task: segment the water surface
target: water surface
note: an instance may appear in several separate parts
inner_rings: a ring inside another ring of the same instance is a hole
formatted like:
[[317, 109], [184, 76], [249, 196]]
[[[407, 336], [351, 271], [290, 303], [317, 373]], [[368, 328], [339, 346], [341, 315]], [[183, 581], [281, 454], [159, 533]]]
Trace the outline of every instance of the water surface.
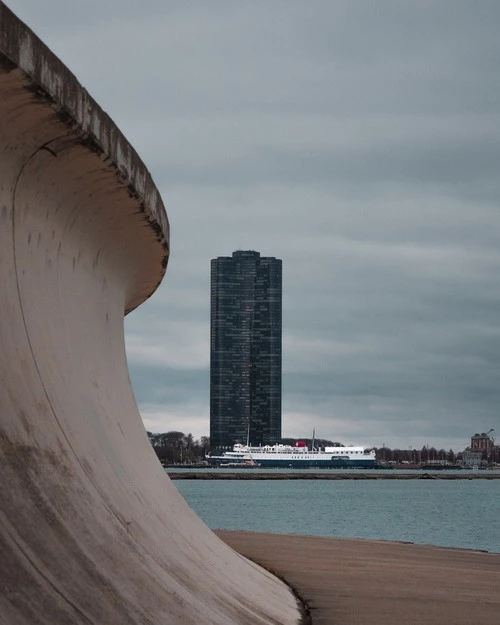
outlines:
[[342, 480], [338, 481], [320, 480], [245, 481], [241, 480], [177, 480], [173, 482], [189, 504], [211, 529], [226, 529], [391, 540], [500, 552], [500, 480], [480, 480]]

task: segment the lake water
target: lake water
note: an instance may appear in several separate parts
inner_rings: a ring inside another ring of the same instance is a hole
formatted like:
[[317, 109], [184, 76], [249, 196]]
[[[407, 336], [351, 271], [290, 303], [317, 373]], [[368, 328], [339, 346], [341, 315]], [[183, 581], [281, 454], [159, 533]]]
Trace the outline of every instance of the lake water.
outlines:
[[210, 528], [329, 536], [391, 540], [500, 552], [500, 480], [462, 479], [458, 480], [268, 480], [174, 480], [173, 483], [189, 504]]

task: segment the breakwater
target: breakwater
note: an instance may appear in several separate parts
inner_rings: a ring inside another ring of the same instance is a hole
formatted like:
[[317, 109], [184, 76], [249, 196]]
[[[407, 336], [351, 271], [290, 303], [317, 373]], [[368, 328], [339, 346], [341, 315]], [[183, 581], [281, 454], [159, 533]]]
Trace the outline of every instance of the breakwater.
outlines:
[[456, 472], [452, 473], [394, 473], [390, 472], [382, 473], [365, 472], [361, 473], [350, 472], [340, 473], [319, 473], [315, 472], [305, 473], [272, 473], [256, 471], [250, 472], [234, 472], [198, 471], [194, 472], [184, 471], [180, 472], [167, 472], [171, 480], [191, 480], [195, 479], [202, 480], [465, 480], [484, 479], [491, 480], [500, 479], [500, 472], [483, 471], [471, 473]]

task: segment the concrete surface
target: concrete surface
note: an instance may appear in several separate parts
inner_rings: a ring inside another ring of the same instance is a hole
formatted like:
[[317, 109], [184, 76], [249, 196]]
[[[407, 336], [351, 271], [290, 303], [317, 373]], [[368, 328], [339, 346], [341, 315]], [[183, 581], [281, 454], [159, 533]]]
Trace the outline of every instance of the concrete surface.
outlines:
[[102, 111], [64, 65], [0, 1], [0, 623], [5, 625], [140, 624], [292, 624], [300, 620], [296, 599], [284, 583], [236, 553], [216, 537], [187, 506], [160, 465], [148, 441], [130, 386], [124, 345], [123, 314], [134, 309], [152, 294], [163, 277], [169, 252], [168, 222], [162, 202], [145, 166], [109, 117]]
[[309, 606], [313, 625], [476, 625], [480, 623], [496, 625], [500, 622], [500, 554], [392, 542], [222, 531], [216, 533], [236, 550], [286, 579]]

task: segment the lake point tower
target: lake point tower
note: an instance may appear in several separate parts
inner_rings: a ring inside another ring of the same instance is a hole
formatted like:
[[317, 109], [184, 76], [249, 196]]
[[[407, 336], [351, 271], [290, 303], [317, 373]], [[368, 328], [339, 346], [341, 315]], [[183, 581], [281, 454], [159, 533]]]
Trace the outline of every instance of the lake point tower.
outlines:
[[210, 362], [210, 438], [212, 451], [222, 451], [231, 448], [237, 441], [246, 443], [247, 439], [254, 445], [278, 443], [281, 437], [282, 313], [282, 261], [274, 257], [262, 257], [256, 251], [236, 251], [229, 257], [220, 257], [211, 260], [211, 339]]

